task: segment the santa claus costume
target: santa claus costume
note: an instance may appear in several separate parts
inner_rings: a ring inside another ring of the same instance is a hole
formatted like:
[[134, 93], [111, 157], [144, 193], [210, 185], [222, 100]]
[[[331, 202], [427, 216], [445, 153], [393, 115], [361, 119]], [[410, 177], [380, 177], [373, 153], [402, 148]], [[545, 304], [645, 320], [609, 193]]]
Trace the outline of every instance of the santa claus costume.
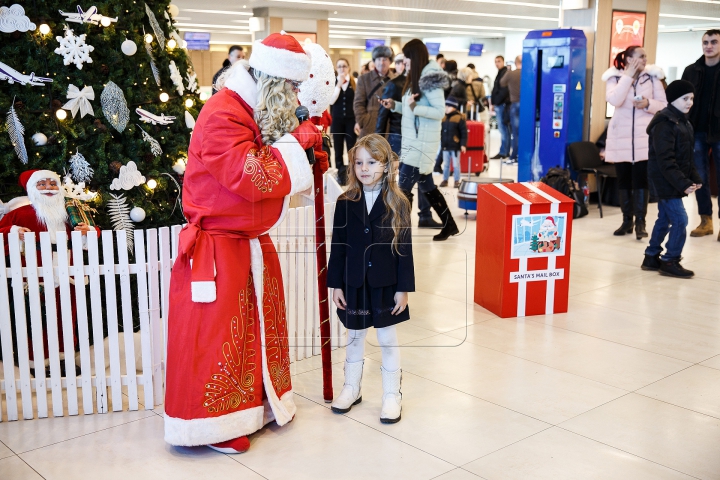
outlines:
[[247, 437], [274, 419], [280, 427], [291, 421], [296, 412], [292, 391], [283, 283], [276, 250], [267, 233], [283, 220], [291, 195], [310, 189], [313, 179], [304, 148], [321, 148], [321, 135], [309, 121], [298, 126], [294, 114], [297, 85], [307, 78], [311, 61], [293, 36], [275, 33], [255, 43], [249, 65], [239, 62], [233, 66], [223, 89], [206, 102], [197, 120], [189, 149], [183, 188], [183, 209], [188, 222], [180, 234], [179, 251], [171, 276], [165, 408], [165, 441], [176, 446], [206, 445], [227, 453], [240, 453], [250, 448]]
[[[69, 237], [72, 230], [65, 204], [64, 191], [61, 186], [60, 177], [54, 172], [46, 170], [29, 170], [20, 174], [19, 183], [28, 193], [29, 204], [23, 201], [18, 202], [20, 206], [7, 212], [0, 220], [0, 234], [7, 234], [17, 232], [21, 234], [20, 241], [24, 241], [22, 235], [28, 231], [38, 234], [42, 232], [48, 232], [54, 248], [57, 251], [56, 231], [66, 231]], [[62, 321], [58, 315], [58, 328], [60, 355], [64, 359], [64, 343]], [[47, 332], [43, 329], [44, 362], [49, 364]], [[73, 333], [76, 329], [75, 304], [75, 291], [71, 291], [71, 304], [73, 324]], [[100, 234], [99, 228], [80, 224], [74, 230], [82, 231], [84, 235], [93, 228]], [[37, 253], [37, 266], [42, 267], [42, 261], [40, 249], [39, 236], [36, 236]], [[35, 362], [33, 348], [29, 348], [30, 367], [35, 369]], [[60, 294], [56, 292], [57, 311], [60, 312]], [[5, 255], [9, 255], [9, 242], [5, 241]], [[52, 282], [57, 291], [59, 285], [56, 277]], [[57, 264], [57, 254], [54, 250], [53, 255], [54, 264]], [[47, 288], [49, 281], [45, 278], [42, 284]], [[43, 184], [42, 191], [38, 187], [38, 182]], [[77, 337], [72, 342], [77, 348]], [[26, 260], [23, 256], [23, 267]], [[31, 345], [31, 334], [28, 339]], [[25, 251], [25, 256], [31, 253]]]

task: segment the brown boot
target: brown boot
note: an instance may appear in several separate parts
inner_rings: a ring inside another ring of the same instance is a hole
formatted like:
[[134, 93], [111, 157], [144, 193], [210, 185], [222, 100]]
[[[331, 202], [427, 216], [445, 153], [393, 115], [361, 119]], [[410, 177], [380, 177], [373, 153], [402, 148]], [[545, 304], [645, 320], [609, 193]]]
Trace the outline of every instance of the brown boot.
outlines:
[[713, 224], [711, 215], [701, 215], [701, 222], [699, 226], [695, 229], [691, 231], [690, 236], [693, 237], [699, 237], [713, 234]]

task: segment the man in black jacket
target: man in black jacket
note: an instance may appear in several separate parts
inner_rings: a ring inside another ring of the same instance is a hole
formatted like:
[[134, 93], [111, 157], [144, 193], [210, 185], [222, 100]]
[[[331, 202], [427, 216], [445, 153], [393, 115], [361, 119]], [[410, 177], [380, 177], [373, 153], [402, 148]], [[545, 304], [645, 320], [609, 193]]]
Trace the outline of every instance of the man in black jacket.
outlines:
[[498, 70], [497, 76], [496, 76], [491, 94], [491, 100], [495, 113], [498, 127], [501, 137], [501, 147], [499, 153], [491, 159], [505, 159], [509, 157], [510, 143], [510, 135], [509, 126], [505, 121], [506, 110], [510, 108], [510, 99], [508, 87], [501, 87], [500, 82], [503, 76], [507, 73], [508, 69], [504, 64], [504, 56], [497, 56], [495, 59], [495, 65]]
[[[695, 192], [698, 209], [701, 219], [700, 225], [689, 234], [694, 237], [713, 234], [712, 211], [712, 202], [709, 181], [709, 158], [708, 151], [712, 148], [712, 156], [714, 160], [719, 189], [720, 187], [720, 30], [713, 29], [706, 32], [702, 38], [703, 51], [704, 55], [694, 63], [685, 68], [682, 79], [688, 81], [693, 84], [696, 94], [695, 102], [689, 114], [695, 132], [694, 155], [695, 165], [702, 180], [704, 187]], [[717, 207], [720, 215], [720, 199]], [[717, 240], [720, 241], [720, 233]]]

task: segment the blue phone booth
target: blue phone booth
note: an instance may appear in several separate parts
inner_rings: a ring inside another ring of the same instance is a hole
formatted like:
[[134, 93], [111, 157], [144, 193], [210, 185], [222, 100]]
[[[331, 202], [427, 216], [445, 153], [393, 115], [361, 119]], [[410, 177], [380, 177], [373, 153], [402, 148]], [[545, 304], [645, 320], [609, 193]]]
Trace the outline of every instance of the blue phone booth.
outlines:
[[566, 168], [566, 145], [583, 139], [584, 105], [586, 82], [586, 38], [583, 31], [574, 29], [530, 31], [523, 43], [518, 160], [518, 181], [537, 181], [552, 167]]

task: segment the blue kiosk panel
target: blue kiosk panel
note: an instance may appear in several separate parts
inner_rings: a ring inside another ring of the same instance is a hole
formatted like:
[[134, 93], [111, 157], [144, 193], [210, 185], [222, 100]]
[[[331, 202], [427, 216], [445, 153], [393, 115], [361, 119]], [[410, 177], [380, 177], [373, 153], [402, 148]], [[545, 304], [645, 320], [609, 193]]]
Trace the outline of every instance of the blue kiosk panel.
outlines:
[[565, 156], [567, 144], [582, 140], [583, 132], [586, 73], [586, 38], [582, 30], [570, 29], [530, 31], [523, 43], [518, 160], [518, 181], [538, 181], [551, 167], [567, 168]]

